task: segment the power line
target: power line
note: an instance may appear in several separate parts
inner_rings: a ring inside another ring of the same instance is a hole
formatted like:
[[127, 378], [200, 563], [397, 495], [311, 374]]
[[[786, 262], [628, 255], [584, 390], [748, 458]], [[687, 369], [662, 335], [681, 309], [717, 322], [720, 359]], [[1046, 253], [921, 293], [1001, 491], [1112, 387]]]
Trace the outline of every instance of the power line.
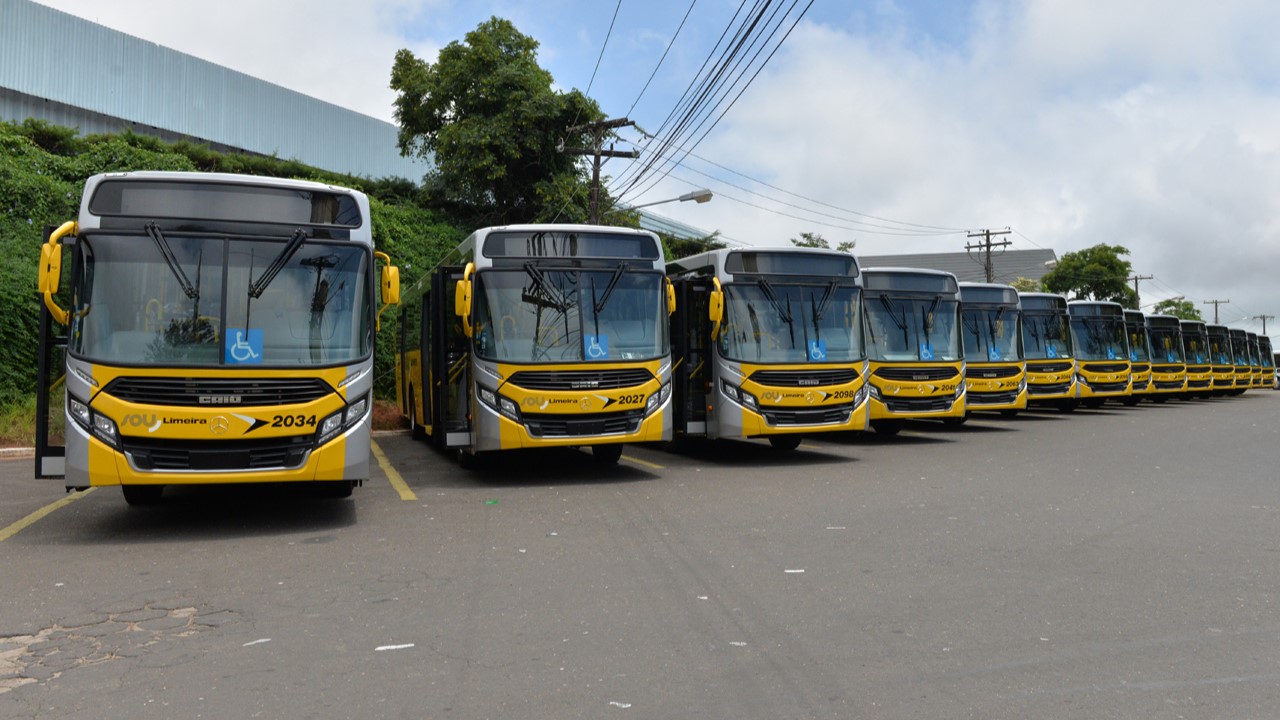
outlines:
[[994, 273], [992, 253], [992, 248], [1012, 245], [1007, 239], [994, 244], [991, 239], [992, 235], [1005, 235], [1010, 234], [1011, 230], [993, 231], [986, 229], [978, 232], [968, 233], [967, 238], [985, 237], [984, 244], [965, 245], [966, 252], [971, 253], [975, 249], [985, 249], [984, 253], [985, 257], [984, 266], [986, 282], [991, 283], [994, 278]]
[[605, 39], [598, 57], [585, 93], [583, 94], [589, 97], [591, 88], [599, 68], [613, 30], [623, 0], [618, 0]]
[[630, 116], [650, 85], [684, 26], [698, 0], [692, 0], [684, 16], [655, 67], [646, 82], [628, 110], [627, 115]]

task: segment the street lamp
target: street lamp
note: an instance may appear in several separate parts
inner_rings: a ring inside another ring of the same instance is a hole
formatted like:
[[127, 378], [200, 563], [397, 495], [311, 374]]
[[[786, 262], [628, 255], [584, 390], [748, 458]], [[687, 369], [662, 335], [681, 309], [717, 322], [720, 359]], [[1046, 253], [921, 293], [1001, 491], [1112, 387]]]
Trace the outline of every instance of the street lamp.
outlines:
[[680, 202], [693, 201], [700, 204], [708, 202], [712, 199], [713, 195], [712, 191], [706, 188], [701, 188], [682, 195], [678, 197], [630, 206], [626, 209], [631, 210], [645, 207], [672, 202]]

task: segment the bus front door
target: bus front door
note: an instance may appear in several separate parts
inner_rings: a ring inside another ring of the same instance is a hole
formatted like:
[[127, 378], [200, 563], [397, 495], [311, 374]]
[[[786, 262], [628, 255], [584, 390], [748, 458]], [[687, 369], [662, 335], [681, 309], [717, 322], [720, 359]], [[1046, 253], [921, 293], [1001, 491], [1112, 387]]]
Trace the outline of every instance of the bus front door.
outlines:
[[431, 285], [429, 342], [432, 395], [432, 417], [433, 437], [438, 446], [446, 449], [471, 446], [470, 400], [470, 339], [465, 333], [461, 320], [454, 312], [455, 287], [463, 277], [463, 267], [443, 266], [436, 269]]

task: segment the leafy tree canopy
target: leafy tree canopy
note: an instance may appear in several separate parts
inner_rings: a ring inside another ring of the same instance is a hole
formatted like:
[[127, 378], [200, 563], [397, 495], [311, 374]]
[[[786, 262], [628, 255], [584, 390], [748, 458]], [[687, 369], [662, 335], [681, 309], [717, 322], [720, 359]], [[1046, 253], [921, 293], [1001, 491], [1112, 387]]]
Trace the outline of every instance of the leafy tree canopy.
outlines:
[[405, 48], [396, 53], [389, 86], [396, 91], [395, 116], [400, 128], [397, 141], [402, 155], [424, 157], [435, 164], [425, 180], [425, 190], [432, 204], [479, 224], [560, 220], [573, 221], [585, 216], [589, 183], [578, 157], [561, 151], [564, 146], [584, 146], [591, 142], [585, 133], [568, 134], [568, 128], [603, 119], [597, 103], [576, 90], [566, 93], [553, 91], [551, 74], [537, 64], [537, 41], [520, 33], [509, 20], [493, 17], [466, 35], [464, 41], [447, 44], [434, 64], [421, 60]]
[[[809, 232], [801, 232], [799, 238], [791, 238], [790, 241], [794, 246], [801, 247], [830, 249], [830, 243], [821, 234]], [[835, 249], [840, 252], [852, 252], [856, 244], [856, 241], [845, 241], [837, 244]]]
[[1018, 277], [1009, 285], [1019, 292], [1043, 292], [1042, 286], [1040, 281], [1024, 277]]
[[1182, 319], [1189, 320], [1203, 321], [1200, 311], [1193, 302], [1183, 299], [1173, 298], [1161, 301], [1155, 305], [1153, 313], [1169, 315]]
[[1083, 299], [1118, 302], [1127, 308], [1137, 308], [1137, 295], [1127, 283], [1132, 271], [1131, 263], [1121, 257], [1130, 253], [1124, 246], [1100, 244], [1077, 252], [1064, 254], [1058, 261], [1056, 267], [1042, 278], [1041, 283], [1047, 292], [1067, 295], [1073, 299]]

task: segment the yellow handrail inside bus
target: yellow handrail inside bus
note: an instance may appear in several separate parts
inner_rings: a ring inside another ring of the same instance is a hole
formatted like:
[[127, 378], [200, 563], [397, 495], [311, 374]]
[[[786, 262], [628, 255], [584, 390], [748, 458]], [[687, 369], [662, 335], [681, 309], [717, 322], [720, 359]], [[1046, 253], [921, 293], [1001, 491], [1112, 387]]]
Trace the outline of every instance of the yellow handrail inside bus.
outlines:
[[59, 226], [42, 246], [38, 282], [38, 290], [43, 296], [44, 302], [54, 320], [62, 326], [68, 323], [68, 312], [56, 304], [52, 296], [58, 292], [60, 286], [62, 250], [60, 241], [63, 237], [76, 235], [79, 225], [74, 221], [68, 221]]

